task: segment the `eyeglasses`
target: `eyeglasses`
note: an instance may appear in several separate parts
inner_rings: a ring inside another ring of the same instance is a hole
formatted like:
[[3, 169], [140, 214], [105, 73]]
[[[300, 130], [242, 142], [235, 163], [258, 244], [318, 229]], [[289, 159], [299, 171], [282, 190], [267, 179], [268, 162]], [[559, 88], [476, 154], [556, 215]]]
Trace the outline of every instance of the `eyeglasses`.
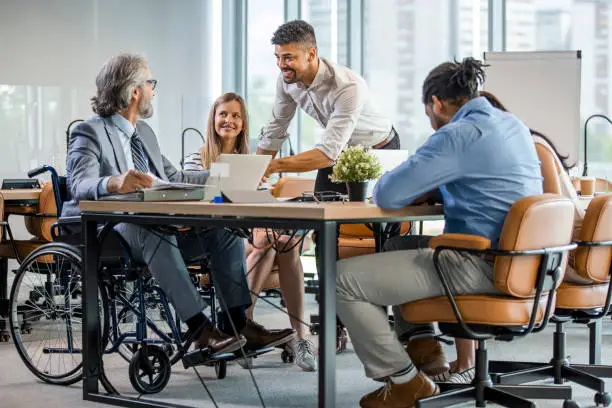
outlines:
[[153, 90], [155, 90], [156, 86], [158, 81], [154, 79], [149, 79], [151, 80], [146, 80], [145, 83], [147, 83], [151, 84], [152, 91]]

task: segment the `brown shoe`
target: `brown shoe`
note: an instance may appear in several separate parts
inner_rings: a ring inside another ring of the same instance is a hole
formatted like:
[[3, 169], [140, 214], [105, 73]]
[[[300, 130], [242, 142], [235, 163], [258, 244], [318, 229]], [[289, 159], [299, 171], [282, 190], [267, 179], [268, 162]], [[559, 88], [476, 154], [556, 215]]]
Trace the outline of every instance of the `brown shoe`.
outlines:
[[361, 408], [412, 408], [418, 399], [426, 398], [439, 393], [438, 387], [431, 379], [421, 372], [419, 372], [416, 377], [407, 383], [399, 384], [394, 383], [389, 379], [384, 386], [363, 397], [360, 401]]
[[450, 367], [439, 341], [433, 338], [419, 338], [410, 341], [406, 348], [408, 355], [417, 369], [430, 376], [434, 376], [449, 371]]
[[201, 330], [198, 338], [195, 342], [196, 348], [203, 349], [209, 349], [213, 355], [233, 352], [244, 346], [247, 341], [241, 334], [238, 338], [225, 334], [212, 325], [206, 325]]
[[284, 344], [292, 340], [296, 335], [296, 331], [293, 329], [285, 329], [269, 331], [259, 324], [251, 320], [247, 320], [246, 326], [241, 330], [241, 334], [246, 338], [247, 342], [245, 349], [252, 350], [256, 350], [268, 347], [273, 347]]

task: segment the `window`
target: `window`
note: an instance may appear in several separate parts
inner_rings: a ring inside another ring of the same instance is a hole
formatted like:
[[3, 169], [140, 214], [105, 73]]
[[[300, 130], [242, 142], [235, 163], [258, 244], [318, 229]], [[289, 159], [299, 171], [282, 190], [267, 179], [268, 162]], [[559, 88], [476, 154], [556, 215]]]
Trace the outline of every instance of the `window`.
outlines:
[[247, 90], [246, 101], [249, 111], [249, 128], [252, 150], [256, 149], [258, 137], [262, 127], [270, 119], [276, 90], [276, 84], [279, 73], [274, 55], [274, 46], [270, 43], [274, 30], [284, 22], [283, 0], [248, 0], [247, 5]]
[[425, 115], [421, 97], [422, 83], [429, 71], [437, 65], [454, 57], [458, 59], [470, 56], [482, 58], [482, 53], [488, 49], [488, 1], [456, 0], [364, 0], [364, 76], [381, 110], [389, 116], [400, 136], [402, 147], [413, 152], [432, 132], [429, 120]]
[[[611, 95], [610, 63], [612, 56], [612, 40], [608, 28], [612, 14], [612, 2], [607, 1], [555, 0], [533, 0], [529, 1], [507, 0], [506, 5], [507, 31], [506, 38], [508, 51], [582, 50], [581, 113], [582, 123], [590, 115], [596, 113], [610, 115]], [[588, 150], [589, 174], [600, 177], [612, 176], [612, 128], [603, 120], [595, 119], [589, 123], [588, 136]], [[578, 136], [583, 150], [582, 130]], [[520, 42], [516, 41], [518, 33], [523, 35]], [[581, 173], [581, 168], [576, 171]]]

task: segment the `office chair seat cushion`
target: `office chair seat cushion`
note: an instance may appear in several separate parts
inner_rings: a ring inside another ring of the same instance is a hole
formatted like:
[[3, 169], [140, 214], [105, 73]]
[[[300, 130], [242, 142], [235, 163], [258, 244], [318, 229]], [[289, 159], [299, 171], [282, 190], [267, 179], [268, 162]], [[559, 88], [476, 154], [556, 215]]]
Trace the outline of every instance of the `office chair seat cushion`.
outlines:
[[[472, 295], [456, 296], [455, 300], [462, 317], [466, 323], [496, 326], [523, 326], [528, 324], [533, 305], [533, 298], [517, 298], [506, 296]], [[456, 323], [457, 320], [446, 295], [407, 303], [401, 306], [402, 314], [407, 321], [418, 324], [435, 322], [448, 323]], [[545, 294], [541, 297], [538, 309], [536, 322], [541, 322], [549, 295]]]
[[338, 251], [339, 259], [344, 259], [356, 256], [372, 254], [375, 253], [375, 240], [372, 238], [348, 238], [340, 237], [338, 240]]
[[563, 282], [557, 290], [557, 300], [556, 307], [562, 309], [587, 309], [600, 308], [605, 306], [607, 292], [609, 287], [608, 283], [594, 284], [585, 285]]
[[[263, 285], [262, 291], [273, 289], [280, 289], [280, 282], [278, 270], [278, 266], [275, 265], [272, 271]], [[193, 265], [194, 266], [188, 266], [188, 269], [193, 273], [197, 274], [201, 274], [199, 280], [201, 286], [205, 287], [210, 286], [210, 279], [209, 272], [207, 271], [202, 272], [201, 267]]]

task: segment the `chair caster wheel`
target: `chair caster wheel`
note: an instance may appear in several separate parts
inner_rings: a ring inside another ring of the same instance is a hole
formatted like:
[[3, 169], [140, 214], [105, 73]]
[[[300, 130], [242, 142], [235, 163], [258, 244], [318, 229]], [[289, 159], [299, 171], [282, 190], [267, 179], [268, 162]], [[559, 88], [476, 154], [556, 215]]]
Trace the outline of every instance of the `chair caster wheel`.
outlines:
[[162, 348], [151, 345], [144, 345], [132, 356], [129, 367], [129, 379], [134, 389], [141, 394], [150, 394], [157, 393], [163, 390], [169, 381], [171, 373], [171, 365], [168, 356]]
[[281, 358], [283, 362], [283, 363], [290, 364], [294, 363], [295, 358], [294, 355], [285, 349], [281, 354]]
[[580, 408], [579, 404], [573, 400], [564, 400], [563, 404], [563, 408]]
[[597, 406], [601, 405], [605, 407], [609, 406], [612, 402], [612, 398], [610, 394], [606, 392], [602, 393], [599, 392], [595, 394], [594, 401], [596, 405]]
[[217, 379], [223, 379], [226, 377], [227, 371], [227, 363], [224, 359], [219, 361], [215, 362], [214, 366]]
[[347, 347], [348, 337], [348, 333], [346, 329], [346, 328], [338, 326], [337, 328], [336, 345], [336, 352], [337, 354], [341, 353], [345, 351]]

